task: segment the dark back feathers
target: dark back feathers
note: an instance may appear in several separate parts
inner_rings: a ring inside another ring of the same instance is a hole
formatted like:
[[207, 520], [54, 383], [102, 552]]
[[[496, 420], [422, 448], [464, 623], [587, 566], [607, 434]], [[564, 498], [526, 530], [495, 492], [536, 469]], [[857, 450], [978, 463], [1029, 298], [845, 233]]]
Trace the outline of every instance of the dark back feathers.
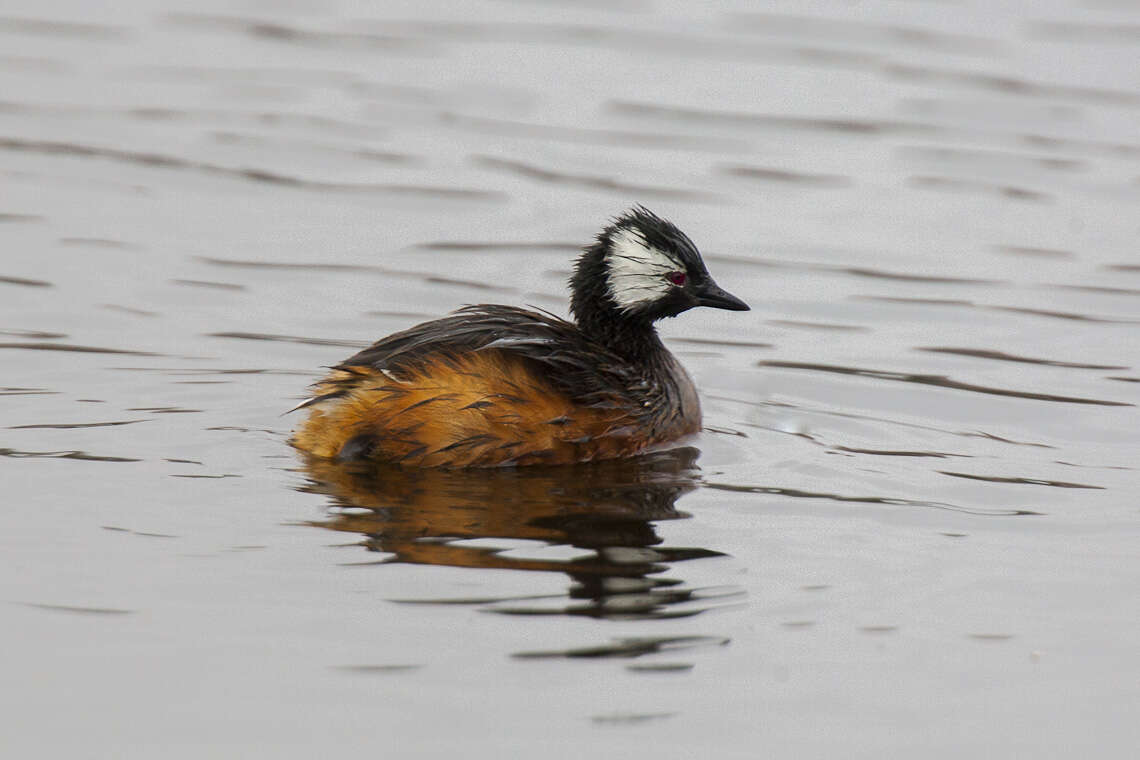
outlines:
[[398, 378], [402, 372], [432, 361], [473, 351], [494, 350], [531, 363], [541, 376], [573, 400], [588, 405], [601, 405], [614, 396], [653, 394], [651, 367], [638, 367], [587, 336], [574, 324], [548, 313], [503, 305], [478, 305], [463, 308], [446, 317], [421, 324], [386, 337], [341, 363], [336, 369], [351, 371], [351, 367], [364, 366], [391, 373]]

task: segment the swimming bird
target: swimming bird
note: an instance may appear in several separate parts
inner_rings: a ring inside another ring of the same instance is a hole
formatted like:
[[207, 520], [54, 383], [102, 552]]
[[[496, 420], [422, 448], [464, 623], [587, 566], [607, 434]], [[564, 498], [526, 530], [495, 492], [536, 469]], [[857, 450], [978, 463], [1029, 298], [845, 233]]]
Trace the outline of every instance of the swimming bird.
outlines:
[[415, 467], [481, 467], [570, 463], [631, 456], [700, 431], [701, 407], [692, 379], [659, 338], [654, 323], [698, 306], [743, 311], [750, 307], [715, 284], [693, 242], [674, 225], [639, 205], [612, 220], [578, 258], [570, 280], [572, 322], [543, 311], [491, 304], [470, 305], [446, 316], [385, 337], [336, 366], [313, 387], [314, 395], [294, 408], [309, 410], [309, 416], [294, 433], [293, 446], [314, 456], [342, 461], [369, 460]]

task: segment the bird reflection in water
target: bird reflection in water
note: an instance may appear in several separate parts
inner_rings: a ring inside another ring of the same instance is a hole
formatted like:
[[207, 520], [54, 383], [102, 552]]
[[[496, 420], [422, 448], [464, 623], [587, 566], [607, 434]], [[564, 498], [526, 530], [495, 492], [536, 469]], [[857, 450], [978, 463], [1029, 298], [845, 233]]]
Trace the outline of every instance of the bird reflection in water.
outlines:
[[[328, 495], [332, 502], [329, 519], [308, 524], [342, 532], [363, 534], [366, 549], [391, 555], [378, 562], [567, 573], [573, 581], [568, 594], [555, 597], [533, 596], [510, 599], [419, 600], [425, 603], [476, 604], [498, 613], [528, 615], [559, 614], [615, 619], [653, 619], [693, 616], [740, 593], [732, 588], [687, 589], [679, 579], [662, 576], [677, 562], [724, 555], [708, 549], [662, 546], [654, 523], [689, 517], [674, 506], [679, 497], [697, 487], [697, 449], [685, 447], [630, 458], [566, 466], [465, 470], [409, 469], [381, 465], [309, 459], [304, 464], [310, 481], [301, 490]], [[570, 559], [530, 558], [503, 552], [518, 546], [493, 547], [493, 539], [536, 541], [536, 546], [567, 545], [585, 551]], [[470, 539], [492, 539], [471, 546]]]

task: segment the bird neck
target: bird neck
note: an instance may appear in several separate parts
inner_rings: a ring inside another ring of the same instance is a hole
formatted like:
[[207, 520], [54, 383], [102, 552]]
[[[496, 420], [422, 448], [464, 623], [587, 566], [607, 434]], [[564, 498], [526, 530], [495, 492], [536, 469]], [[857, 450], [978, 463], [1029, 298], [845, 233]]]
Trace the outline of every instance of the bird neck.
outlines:
[[643, 315], [634, 315], [619, 309], [607, 289], [607, 269], [605, 258], [612, 230], [606, 230], [595, 243], [587, 248], [577, 262], [571, 280], [571, 311], [577, 325], [586, 336], [637, 366], [651, 371], [665, 367], [669, 354], [657, 334], [653, 320]]
[[575, 313], [576, 323], [585, 335], [636, 366], [651, 370], [661, 368], [668, 353], [651, 321], [645, 319], [631, 318], [606, 305], [592, 309], [580, 307]]

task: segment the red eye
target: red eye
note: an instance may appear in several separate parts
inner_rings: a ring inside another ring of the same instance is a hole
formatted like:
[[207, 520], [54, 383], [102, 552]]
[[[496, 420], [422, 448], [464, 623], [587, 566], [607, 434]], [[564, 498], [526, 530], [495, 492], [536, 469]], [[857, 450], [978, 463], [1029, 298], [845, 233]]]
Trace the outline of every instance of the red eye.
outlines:
[[673, 285], [682, 286], [686, 283], [686, 273], [679, 271], [672, 271], [667, 274], [666, 277]]

